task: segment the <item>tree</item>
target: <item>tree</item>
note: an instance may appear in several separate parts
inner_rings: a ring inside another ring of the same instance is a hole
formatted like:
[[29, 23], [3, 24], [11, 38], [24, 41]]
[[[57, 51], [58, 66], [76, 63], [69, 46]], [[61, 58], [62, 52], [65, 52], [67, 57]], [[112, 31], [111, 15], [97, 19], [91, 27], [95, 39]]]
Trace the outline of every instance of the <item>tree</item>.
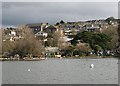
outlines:
[[6, 52], [11, 53], [9, 52], [13, 52], [13, 50], [15, 47], [15, 42], [11, 42], [8, 40], [4, 41], [2, 43], [2, 53], [4, 54]]
[[0, 30], [0, 56], [2, 53], [2, 27]]
[[105, 21], [109, 22], [115, 20], [115, 18], [113, 17], [108, 17]]
[[85, 32], [81, 32], [77, 34], [71, 42], [71, 44], [76, 45], [78, 43], [80, 42], [78, 41], [82, 41], [86, 43], [90, 43], [91, 42], [92, 44], [92, 39], [93, 33], [91, 32], [83, 31]]
[[15, 48], [14, 46], [12, 53], [11, 51], [12, 55], [19, 54], [21, 58], [26, 55], [30, 54], [35, 55], [40, 55], [44, 50], [44, 48], [40, 40], [37, 40], [34, 36], [34, 35], [31, 29], [25, 26], [23, 27], [22, 27], [21, 31], [22, 29], [21, 33], [22, 31], [22, 36], [23, 38], [16, 41], [15, 42]]
[[49, 46], [47, 47], [51, 46], [55, 46], [53, 44], [53, 38], [49, 37], [48, 37], [46, 42], [45, 40], [45, 46]]
[[58, 26], [60, 24], [58, 22], [54, 25]]
[[110, 44], [109, 44], [111, 49], [115, 49], [117, 47], [118, 43], [118, 37], [119, 39], [117, 28], [118, 30], [118, 26], [109, 26], [106, 30], [104, 27], [104, 30], [102, 32], [108, 36], [112, 38]]
[[101, 46], [97, 45], [95, 45], [94, 47], [94, 51], [95, 50], [97, 51], [102, 50]]
[[65, 23], [62, 19], [60, 22], [60, 24], [64, 24]]
[[58, 30], [57, 32], [56, 30], [54, 34], [53, 32], [53, 44], [55, 47], [59, 47], [60, 45], [61, 40], [59, 40], [63, 35], [61, 31], [62, 30]]
[[110, 37], [105, 34], [101, 33], [97, 33], [84, 31], [85, 32], [82, 32], [78, 33], [75, 37], [71, 42], [74, 46], [75, 45], [80, 41], [87, 43], [89, 43], [89, 45], [90, 45], [93, 50], [94, 48], [94, 46], [97, 45], [101, 46], [103, 50], [104, 49], [108, 49], [109, 48], [109, 44], [111, 40], [111, 37]]
[[73, 45], [68, 45], [70, 46], [66, 46], [63, 50], [65, 52], [62, 52], [62, 56], [73, 56], [73, 52], [75, 48]]
[[117, 28], [118, 36], [118, 45], [116, 49], [116, 56], [118, 56], [119, 58], [120, 54], [120, 19], [118, 19], [118, 30]]
[[89, 44], [87, 43], [78, 43], [76, 47], [77, 50], [79, 50], [87, 52], [92, 50]]

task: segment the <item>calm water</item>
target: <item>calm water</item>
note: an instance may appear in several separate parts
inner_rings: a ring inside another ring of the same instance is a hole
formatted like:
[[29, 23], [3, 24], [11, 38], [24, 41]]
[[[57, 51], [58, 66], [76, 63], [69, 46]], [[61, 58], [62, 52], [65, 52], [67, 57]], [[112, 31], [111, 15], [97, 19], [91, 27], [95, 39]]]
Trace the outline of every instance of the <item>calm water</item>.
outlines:
[[[3, 84], [118, 84], [118, 60], [116, 59], [46, 59], [48, 60], [36, 61], [8, 61], [2, 62], [2, 67]], [[92, 64], [93, 63], [95, 65], [94, 68], [90, 68], [90, 64]]]

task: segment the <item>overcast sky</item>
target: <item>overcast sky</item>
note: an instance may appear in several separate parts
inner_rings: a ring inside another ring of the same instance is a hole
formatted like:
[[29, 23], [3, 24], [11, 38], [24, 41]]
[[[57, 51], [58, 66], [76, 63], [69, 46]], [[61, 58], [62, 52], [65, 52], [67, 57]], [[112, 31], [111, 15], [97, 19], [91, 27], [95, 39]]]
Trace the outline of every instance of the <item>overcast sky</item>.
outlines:
[[39, 2], [35, 3], [31, 2], [3, 2], [2, 5], [2, 25], [5, 26], [14, 26], [23, 24], [34, 23], [38, 23], [45, 22], [43, 23], [49, 22], [47, 23], [53, 24], [60, 21], [60, 20], [64, 20], [65, 22], [70, 21], [80, 21], [84, 20], [99, 19], [106, 19], [108, 17], [112, 16], [116, 18], [118, 17], [118, 3], [116, 2]]

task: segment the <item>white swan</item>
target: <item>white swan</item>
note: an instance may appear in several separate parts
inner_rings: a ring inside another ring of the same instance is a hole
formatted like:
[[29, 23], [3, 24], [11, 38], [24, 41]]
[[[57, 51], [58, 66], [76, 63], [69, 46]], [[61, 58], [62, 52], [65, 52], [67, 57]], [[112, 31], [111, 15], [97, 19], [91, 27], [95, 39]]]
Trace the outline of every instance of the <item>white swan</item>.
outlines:
[[91, 63], [90, 68], [94, 68], [94, 64], [92, 64]]
[[27, 70], [30, 71], [30, 69]]

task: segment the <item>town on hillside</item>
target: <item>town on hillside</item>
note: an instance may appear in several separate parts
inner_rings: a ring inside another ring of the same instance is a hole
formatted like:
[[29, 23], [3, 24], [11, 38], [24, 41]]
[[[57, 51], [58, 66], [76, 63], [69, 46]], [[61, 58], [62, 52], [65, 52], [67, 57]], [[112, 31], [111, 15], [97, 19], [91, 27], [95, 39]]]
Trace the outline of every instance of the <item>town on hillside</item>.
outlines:
[[52, 25], [48, 23], [38, 23], [22, 25], [15, 28], [12, 27], [2, 28], [2, 48], [1, 59], [4, 60], [10, 59], [15, 60], [15, 59], [20, 60], [28, 60], [50, 58], [95, 58], [99, 58], [112, 57], [116, 55], [116, 48], [118, 45], [118, 35], [117, 31], [118, 25], [118, 19], [115, 19], [114, 17], [110, 17], [106, 19], [92, 20], [87, 21], [69, 22], [65, 22], [64, 20], [60, 20], [60, 22], [55, 23], [57, 24]]

